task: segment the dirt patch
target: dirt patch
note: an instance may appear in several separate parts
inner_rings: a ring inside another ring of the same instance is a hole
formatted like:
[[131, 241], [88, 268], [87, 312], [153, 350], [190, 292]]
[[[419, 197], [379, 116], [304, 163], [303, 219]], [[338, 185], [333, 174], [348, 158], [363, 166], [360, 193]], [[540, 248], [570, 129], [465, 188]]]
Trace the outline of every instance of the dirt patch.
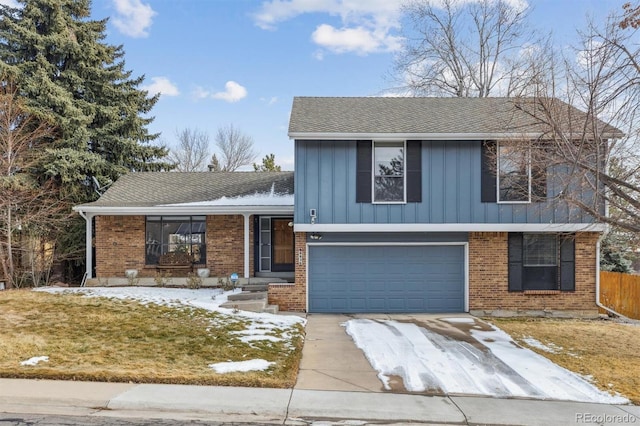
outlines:
[[399, 322], [411, 323], [440, 335], [448, 339], [458, 341], [463, 341], [484, 352], [488, 352], [488, 348], [471, 335], [471, 330], [482, 331], [492, 331], [491, 326], [480, 320], [473, 318], [473, 322], [469, 322], [447, 321], [446, 318], [435, 318], [432, 320], [419, 320], [415, 319], [398, 321]]
[[[572, 320], [550, 319], [502, 319], [492, 318], [486, 320], [493, 323], [512, 336], [517, 343], [532, 350], [569, 370], [590, 378], [595, 385], [602, 390], [623, 395], [636, 404], [640, 404], [640, 330], [640, 326], [632, 324], [624, 324], [609, 320]], [[527, 339], [531, 338], [551, 348], [553, 352], [542, 349]]]

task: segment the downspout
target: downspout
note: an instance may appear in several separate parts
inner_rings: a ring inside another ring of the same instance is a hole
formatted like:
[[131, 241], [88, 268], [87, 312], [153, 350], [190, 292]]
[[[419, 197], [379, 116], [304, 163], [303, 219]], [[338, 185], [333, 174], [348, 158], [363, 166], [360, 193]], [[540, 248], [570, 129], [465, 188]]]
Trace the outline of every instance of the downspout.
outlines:
[[596, 246], [596, 300], [596, 305], [609, 313], [622, 318], [629, 320], [629, 318], [604, 305], [600, 301], [600, 253], [601, 241], [606, 236], [606, 231], [599, 236]]

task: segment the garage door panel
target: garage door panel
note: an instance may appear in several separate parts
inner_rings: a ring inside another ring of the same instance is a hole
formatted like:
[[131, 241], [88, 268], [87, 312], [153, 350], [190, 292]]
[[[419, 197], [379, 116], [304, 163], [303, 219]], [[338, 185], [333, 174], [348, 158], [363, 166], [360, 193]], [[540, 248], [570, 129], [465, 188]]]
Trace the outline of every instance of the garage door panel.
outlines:
[[309, 251], [309, 312], [338, 312], [345, 313], [370, 312], [464, 312], [464, 246], [310, 246]]

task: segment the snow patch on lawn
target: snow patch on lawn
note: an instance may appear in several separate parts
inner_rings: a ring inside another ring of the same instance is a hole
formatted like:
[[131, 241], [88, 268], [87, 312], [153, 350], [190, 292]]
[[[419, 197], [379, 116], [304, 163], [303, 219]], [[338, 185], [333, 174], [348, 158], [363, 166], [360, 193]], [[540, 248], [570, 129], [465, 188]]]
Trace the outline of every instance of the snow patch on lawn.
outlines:
[[235, 372], [263, 371], [269, 368], [275, 362], [271, 362], [261, 359], [255, 359], [251, 360], [237, 362], [224, 362], [220, 363], [210, 364], [209, 367], [218, 373], [222, 374], [226, 373]]
[[102, 297], [121, 300], [133, 300], [143, 304], [154, 304], [179, 308], [198, 308], [223, 314], [212, 321], [212, 325], [223, 325], [230, 321], [241, 321], [245, 328], [234, 333], [238, 335], [241, 341], [250, 345], [255, 341], [285, 342], [285, 347], [292, 351], [291, 341], [294, 335], [299, 333], [293, 328], [298, 324], [305, 326], [306, 319], [293, 315], [278, 315], [266, 313], [258, 313], [221, 308], [220, 305], [226, 302], [229, 294], [239, 291], [239, 289], [225, 292], [221, 294], [219, 289], [197, 289], [175, 288], [141, 287], [93, 287], [71, 288], [46, 287], [33, 290], [56, 294], [63, 293], [72, 293], [81, 294], [87, 297]]
[[556, 354], [562, 352], [563, 348], [553, 343], [544, 344], [536, 339], [530, 337], [526, 337], [521, 340], [526, 343], [528, 346], [539, 349], [546, 352]]
[[38, 357], [33, 357], [27, 360], [23, 361], [20, 362], [20, 365], [25, 366], [34, 366], [41, 362], [48, 362], [50, 357], [46, 356], [36, 356]]
[[362, 350], [388, 390], [392, 376], [401, 377], [406, 390], [416, 392], [431, 391], [449, 394], [471, 394], [501, 397], [524, 397], [610, 404], [624, 404], [630, 402], [625, 398], [601, 391], [578, 375], [563, 368], [530, 350], [517, 345], [508, 334], [494, 327], [489, 332], [471, 328], [471, 335], [477, 342], [462, 341], [430, 330], [411, 323], [381, 320], [354, 319], [345, 323], [346, 331], [353, 339], [356, 345]]

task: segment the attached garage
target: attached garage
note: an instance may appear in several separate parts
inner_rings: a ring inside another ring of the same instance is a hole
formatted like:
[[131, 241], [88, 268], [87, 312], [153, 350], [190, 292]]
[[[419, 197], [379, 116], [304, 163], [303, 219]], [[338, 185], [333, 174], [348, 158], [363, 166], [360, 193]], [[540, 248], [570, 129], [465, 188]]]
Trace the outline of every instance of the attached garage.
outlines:
[[314, 313], [433, 313], [466, 311], [466, 290], [465, 245], [460, 244], [438, 245], [308, 245], [308, 311]]

